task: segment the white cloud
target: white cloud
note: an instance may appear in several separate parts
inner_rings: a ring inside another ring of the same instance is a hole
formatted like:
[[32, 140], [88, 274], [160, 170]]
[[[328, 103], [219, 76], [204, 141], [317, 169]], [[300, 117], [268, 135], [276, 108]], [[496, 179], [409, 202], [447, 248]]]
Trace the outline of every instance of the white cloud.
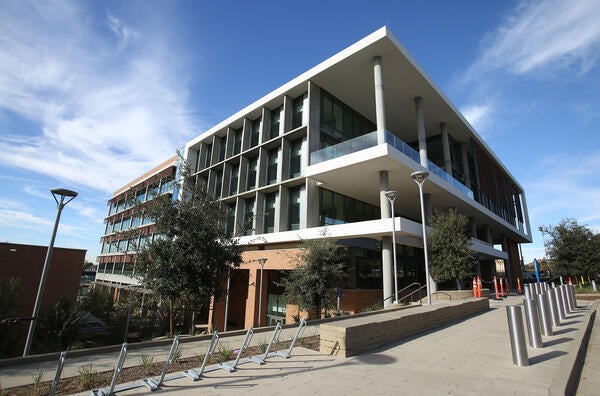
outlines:
[[29, 2], [0, 3], [0, 25], [4, 29], [0, 39], [0, 110], [17, 115], [41, 127], [26, 136], [13, 134], [7, 126], [0, 123], [0, 165], [25, 169], [110, 193], [132, 178], [137, 176], [174, 154], [176, 148], [198, 132], [198, 123], [189, 108], [185, 76], [181, 64], [185, 61], [181, 54], [172, 55], [169, 48], [128, 26], [126, 22], [109, 12], [104, 23], [106, 30], [103, 34], [91, 29], [92, 24], [82, 22], [92, 16], [79, 8], [87, 3], [65, 2]]
[[469, 123], [477, 130], [484, 135], [487, 128], [489, 128], [493, 121], [493, 117], [495, 110], [494, 106], [491, 102], [486, 104], [476, 104], [463, 106], [460, 110]]
[[560, 71], [566, 69], [574, 69], [581, 73], [585, 73], [595, 66], [599, 56], [600, 40], [600, 2], [596, 0], [550, 0], [546, 1], [523, 1], [498, 29], [487, 36], [481, 56], [472, 66], [467, 74], [473, 79], [493, 70], [502, 69], [514, 74], [522, 74]]

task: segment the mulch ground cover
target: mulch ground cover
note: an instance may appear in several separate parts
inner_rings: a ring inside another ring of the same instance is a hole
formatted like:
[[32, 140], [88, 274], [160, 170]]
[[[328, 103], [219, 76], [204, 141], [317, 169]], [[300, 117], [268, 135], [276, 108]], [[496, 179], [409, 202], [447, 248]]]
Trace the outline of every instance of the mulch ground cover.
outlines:
[[[102, 388], [109, 387], [114, 371], [95, 372], [92, 367], [84, 367], [80, 368], [80, 375], [75, 377], [61, 378], [57, 388], [56, 395], [66, 395]], [[150, 363], [147, 360], [143, 366], [141, 361], [139, 366], [123, 368], [120, 373], [118, 379], [119, 384], [128, 383], [147, 378], [160, 376], [164, 366], [164, 362]], [[0, 395], [49, 395], [53, 381], [46, 381], [41, 383], [16, 387], [7, 389], [0, 389]], [[184, 358], [174, 361], [168, 369], [168, 373], [176, 372], [201, 367], [205, 355], [200, 355], [192, 358]], [[217, 350], [210, 358], [210, 364], [215, 364], [236, 359], [232, 350]], [[296, 345], [319, 351], [319, 335], [298, 339]], [[246, 348], [242, 357], [248, 357], [258, 355], [264, 352], [266, 345]], [[272, 351], [289, 348], [290, 341], [277, 343], [272, 346]]]

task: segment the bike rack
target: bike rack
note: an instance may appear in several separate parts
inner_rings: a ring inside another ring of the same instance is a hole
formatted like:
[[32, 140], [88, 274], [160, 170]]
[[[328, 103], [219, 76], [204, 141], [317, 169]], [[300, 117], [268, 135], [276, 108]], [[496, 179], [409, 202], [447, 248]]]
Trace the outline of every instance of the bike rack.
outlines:
[[199, 371], [192, 369], [183, 371], [183, 375], [184, 375], [194, 381], [198, 381], [201, 377], [205, 369], [207, 363], [210, 357], [216, 349], [219, 339], [218, 332], [219, 331], [215, 330], [207, 351], [204, 358], [203, 363]]
[[239, 349], [238, 355], [233, 364], [225, 363], [220, 363], [219, 367], [230, 373], [234, 371], [244, 351], [247, 347], [249, 343], [252, 338], [254, 332], [252, 327], [249, 327], [247, 331], [246, 335]]
[[127, 341], [121, 345], [122, 346], [114, 371], [113, 377], [110, 386], [107, 390], [93, 390], [92, 393], [93, 396], [110, 396], [114, 394], [114, 390], [116, 385], [118, 376], [122, 368], [127, 352]]
[[53, 379], [52, 387], [50, 392], [50, 396], [54, 396], [58, 385], [64, 364], [66, 357], [67, 352], [63, 351], [60, 355], [58, 364], [54, 380]]
[[302, 318], [299, 325], [296, 333], [294, 337], [288, 350], [286, 351], [280, 351], [276, 352], [276, 355], [286, 358], [290, 358], [291, 354], [292, 349], [293, 350], [296, 341], [305, 328], [306, 328], [307, 324], [306, 319]]
[[151, 378], [145, 379], [141, 381], [152, 391], [154, 391], [158, 389], [162, 383], [169, 367], [172, 363], [175, 357], [179, 344], [179, 334], [174, 339], [169, 352], [168, 356], [166, 360], [161, 374], [158, 380]]
[[263, 356], [262, 357], [258, 356], [252, 357], [248, 359], [260, 365], [264, 364], [266, 359], [267, 359], [270, 349], [273, 344], [278, 337], [282, 329], [281, 324], [282, 323], [278, 322], [275, 328], [271, 339], [270, 342], [267, 347]]

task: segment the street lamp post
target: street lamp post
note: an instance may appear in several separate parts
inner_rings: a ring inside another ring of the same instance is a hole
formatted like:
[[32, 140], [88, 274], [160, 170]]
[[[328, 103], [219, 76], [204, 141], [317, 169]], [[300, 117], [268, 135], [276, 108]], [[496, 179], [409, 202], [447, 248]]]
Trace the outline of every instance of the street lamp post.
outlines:
[[399, 298], [398, 294], [397, 273], [396, 245], [395, 226], [394, 202], [397, 196], [397, 191], [387, 191], [385, 194], [390, 203], [391, 208], [392, 226], [392, 231], [393, 253], [393, 261], [394, 279], [395, 295], [395, 299], [394, 303], [398, 305]]
[[261, 267], [260, 276], [259, 300], [258, 309], [258, 327], [262, 326], [261, 325], [261, 317], [262, 299], [263, 279], [263, 275], [264, 265], [267, 260], [266, 258], [260, 258], [258, 260]]
[[538, 229], [542, 234], [544, 250], [544, 261], [547, 265], [548, 270], [549, 268], [549, 267], [547, 263], [547, 249], [545, 236], [544, 229], [542, 226], [539, 226]]
[[427, 301], [429, 306], [431, 306], [431, 296], [429, 276], [429, 266], [428, 259], [427, 238], [426, 231], [425, 212], [423, 194], [423, 185], [426, 179], [429, 175], [429, 172], [425, 171], [418, 171], [411, 174], [411, 178], [416, 182], [419, 187], [420, 197], [420, 202], [422, 222], [422, 228], [423, 240], [425, 263], [425, 268], [427, 296]]
[[[45, 260], [36, 298], [33, 312], [24, 349], [23, 356], [27, 356], [29, 354], [32, 342], [42, 297], [44, 291], [47, 274], [49, 267], [61, 213], [65, 205], [75, 198], [78, 194], [77, 192], [65, 189], [56, 188], [51, 190], [51, 192], [57, 204], [57, 213], [53, 231]], [[56, 199], [58, 195], [61, 199]]]

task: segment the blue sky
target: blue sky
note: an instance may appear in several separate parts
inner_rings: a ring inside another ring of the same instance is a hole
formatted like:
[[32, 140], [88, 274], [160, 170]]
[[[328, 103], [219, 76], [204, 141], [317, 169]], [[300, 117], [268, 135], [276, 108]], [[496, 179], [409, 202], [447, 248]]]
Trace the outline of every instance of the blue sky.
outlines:
[[[532, 230], [541, 225], [554, 225], [567, 216], [600, 232], [600, 2], [596, 0], [502, 1], [318, 1], [289, 2], [261, 1], [50, 1], [0, 0], [0, 184], [0, 241], [47, 245], [57, 208], [48, 190], [58, 186], [79, 191], [79, 196], [65, 208], [56, 242], [57, 246], [88, 249], [88, 259], [96, 260], [107, 200], [113, 191], [174, 154], [175, 149], [224, 118], [386, 24], [428, 74], [467, 117], [526, 191]], [[544, 255], [541, 233], [534, 231], [534, 244], [522, 245], [526, 262]]]

